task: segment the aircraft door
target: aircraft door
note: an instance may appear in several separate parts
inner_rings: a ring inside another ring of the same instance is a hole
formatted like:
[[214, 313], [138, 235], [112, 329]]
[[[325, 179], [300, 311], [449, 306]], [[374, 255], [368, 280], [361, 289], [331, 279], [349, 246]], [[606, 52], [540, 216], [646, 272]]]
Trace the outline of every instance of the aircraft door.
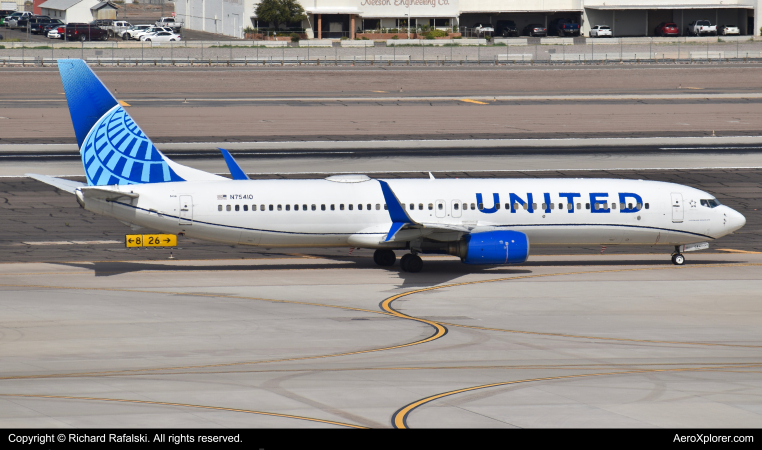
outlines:
[[446, 214], [446, 202], [443, 200], [437, 200], [435, 204], [435, 214], [437, 218], [444, 218]]
[[683, 222], [684, 213], [682, 193], [671, 193], [672, 223], [679, 223]]
[[192, 225], [193, 215], [193, 207], [192, 196], [188, 195], [179, 195], [179, 225]]
[[460, 200], [452, 200], [451, 205], [451, 211], [452, 217], [461, 217], [462, 213], [461, 208], [462, 204]]

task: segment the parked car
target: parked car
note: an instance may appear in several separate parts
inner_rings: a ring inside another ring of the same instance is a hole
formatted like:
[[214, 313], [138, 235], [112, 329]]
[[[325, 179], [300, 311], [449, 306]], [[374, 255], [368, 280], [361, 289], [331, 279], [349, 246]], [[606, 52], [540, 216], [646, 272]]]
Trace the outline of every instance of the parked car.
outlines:
[[721, 26], [717, 27], [717, 32], [722, 35], [740, 35], [740, 28], [734, 25], [719, 25]]
[[51, 21], [43, 25], [42, 30], [40, 34], [47, 36], [48, 36], [48, 34], [52, 29], [56, 29], [65, 25], [60, 19], [51, 19]]
[[695, 36], [704, 35], [717, 35], [717, 31], [716, 26], [711, 25], [710, 20], [699, 20], [692, 22], [688, 25], [686, 34]]
[[547, 33], [549, 35], [556, 35], [561, 37], [566, 36], [580, 36], [580, 27], [578, 23], [571, 19], [565, 18], [559, 18], [551, 21], [548, 28]]
[[494, 34], [494, 28], [489, 24], [476, 23], [473, 27], [474, 32], [478, 35], [484, 35], [488, 34], [490, 35]]
[[142, 41], [151, 42], [165, 42], [180, 41], [182, 36], [173, 32], [163, 31], [143, 36], [141, 38]]
[[148, 35], [156, 33], [162, 31], [172, 32], [172, 28], [158, 27], [151, 27], [135, 33], [131, 33], [132, 39], [138, 40], [142, 40], [142, 37]]
[[4, 26], [6, 18], [12, 15], [15, 11], [11, 10], [0, 10], [0, 26]]
[[16, 28], [18, 25], [18, 21], [22, 19], [26, 19], [27, 18], [32, 17], [32, 13], [27, 11], [18, 11], [13, 13], [9, 16], [7, 16], [4, 22], [5, 26], [11, 28]]
[[65, 26], [64, 35], [65, 40], [70, 41], [79, 41], [108, 40], [108, 32], [92, 24], [80, 23], [70, 23]]
[[17, 28], [25, 29], [29, 27], [31, 30], [32, 25], [37, 24], [35, 23], [48, 21], [51, 19], [47, 16], [33, 16], [31, 17], [23, 18], [17, 21]]
[[668, 36], [679, 36], [679, 29], [677, 24], [672, 22], [662, 22], [655, 28], [654, 33], [655, 35], [663, 37]]
[[137, 34], [148, 29], [153, 28], [153, 25], [147, 24], [143, 24], [139, 25], [135, 25], [130, 27], [122, 32], [120, 36], [123, 40], [138, 39]]
[[495, 27], [495, 35], [499, 36], [508, 37], [518, 37], [518, 31], [515, 22], [511, 20], [498, 20]]
[[591, 28], [589, 35], [591, 37], [612, 37], [613, 35], [611, 28], [607, 25], [596, 25]]
[[523, 30], [522, 34], [532, 37], [541, 36], [547, 36], [547, 28], [542, 25], [538, 24], [528, 24]]
[[121, 36], [124, 31], [128, 29], [133, 26], [128, 22], [109, 19], [102, 19], [91, 22], [100, 28], [105, 30], [109, 33], [109, 37]]
[[65, 28], [66, 27], [62, 26], [60, 27], [52, 28], [47, 32], [46, 36], [50, 39], [63, 39], [64, 35]]
[[30, 20], [30, 34], [43, 34], [45, 27], [51, 24], [60, 25], [64, 23], [61, 20], [57, 19], [46, 18], [42, 19], [35, 18], [35, 19]]
[[161, 17], [160, 20], [155, 23], [155, 27], [168, 27], [173, 30], [178, 30], [183, 27], [184, 23], [178, 20], [174, 17]]

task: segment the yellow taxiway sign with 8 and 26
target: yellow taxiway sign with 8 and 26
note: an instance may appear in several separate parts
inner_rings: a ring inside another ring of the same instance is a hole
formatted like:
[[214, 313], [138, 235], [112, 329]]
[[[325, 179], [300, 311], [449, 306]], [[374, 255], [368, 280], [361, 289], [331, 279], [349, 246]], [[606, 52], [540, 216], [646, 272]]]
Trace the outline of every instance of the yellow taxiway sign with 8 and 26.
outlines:
[[125, 235], [125, 244], [127, 248], [140, 247], [173, 247], [177, 246], [177, 236], [170, 234], [147, 234], [143, 235]]

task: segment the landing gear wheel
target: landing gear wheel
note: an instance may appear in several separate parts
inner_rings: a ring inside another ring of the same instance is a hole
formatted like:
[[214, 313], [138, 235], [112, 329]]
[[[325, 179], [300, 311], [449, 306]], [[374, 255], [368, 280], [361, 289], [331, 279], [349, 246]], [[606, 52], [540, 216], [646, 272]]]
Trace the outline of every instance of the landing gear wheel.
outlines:
[[391, 266], [395, 263], [396, 259], [396, 254], [391, 250], [379, 249], [374, 252], [373, 260], [376, 264], [380, 266], [387, 266], [385, 267]]
[[678, 265], [683, 265], [685, 262], [685, 257], [681, 254], [677, 253], [679, 254], [676, 254], [672, 255], [672, 260], [673, 264]]
[[422, 260], [419, 256], [412, 254], [407, 254], [402, 257], [400, 264], [403, 271], [414, 273], [420, 272], [423, 266]]

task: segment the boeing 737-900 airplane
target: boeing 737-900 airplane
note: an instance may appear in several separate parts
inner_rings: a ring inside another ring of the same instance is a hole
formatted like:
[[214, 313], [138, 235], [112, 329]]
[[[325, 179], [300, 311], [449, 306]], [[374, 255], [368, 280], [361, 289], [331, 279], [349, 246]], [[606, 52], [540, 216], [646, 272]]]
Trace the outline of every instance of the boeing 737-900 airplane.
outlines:
[[374, 260], [379, 266], [392, 266], [396, 260], [395, 250], [409, 251], [400, 260], [402, 271], [417, 272], [422, 269], [421, 253], [451, 254], [467, 264], [519, 264], [527, 260], [531, 245], [658, 245], [673, 248], [672, 262], [679, 265], [686, 261], [681, 252], [708, 247], [706, 243], [744, 227], [745, 216], [720, 203], [709, 193], [682, 185], [654, 181], [607, 179], [433, 179], [374, 180], [364, 175], [338, 175], [319, 180], [250, 180], [227, 151], [221, 150], [232, 175], [231, 179], [181, 165], [163, 156], [83, 60], [58, 60], [58, 65], [86, 175], [87, 184], [52, 177], [29, 174], [36, 179], [73, 194], [84, 209], [116, 219], [135, 228], [142, 227], [221, 243], [273, 247], [350, 247], [376, 249]]

